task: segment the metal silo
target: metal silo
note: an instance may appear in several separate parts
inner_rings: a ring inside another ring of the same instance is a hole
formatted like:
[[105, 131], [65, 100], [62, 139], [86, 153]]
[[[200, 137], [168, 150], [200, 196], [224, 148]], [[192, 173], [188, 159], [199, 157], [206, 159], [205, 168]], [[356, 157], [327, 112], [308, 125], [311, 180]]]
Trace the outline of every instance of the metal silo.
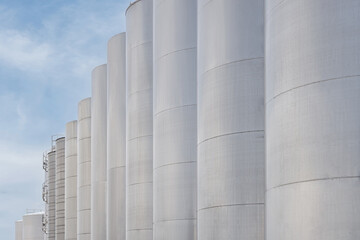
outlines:
[[264, 120], [264, 0], [198, 0], [198, 7], [198, 236], [199, 240], [264, 240], [264, 197], [265, 193]]
[[47, 153], [48, 171], [48, 198], [47, 219], [47, 239], [50, 240], [55, 240], [55, 220], [56, 212], [55, 214], [56, 198], [56, 156], [55, 151], [51, 151]]
[[44, 238], [44, 234], [42, 230], [42, 223], [44, 215], [44, 213], [40, 212], [36, 213], [33, 213], [27, 214], [23, 216], [23, 240], [43, 240]]
[[108, 43], [107, 69], [108, 77], [108, 91], [107, 140], [107, 240], [124, 240], [126, 236], [126, 148], [126, 33], [121, 33], [112, 37]]
[[77, 151], [78, 157], [77, 170], [78, 174], [77, 181], [77, 194], [78, 192], [77, 201], [77, 234], [78, 240], [91, 240], [91, 98], [86, 98], [79, 102], [78, 107], [78, 132], [77, 136], [78, 138], [77, 142], [78, 152]]
[[91, 240], [106, 240], [106, 194], [107, 182], [106, 184], [107, 176], [107, 149], [106, 145], [107, 137], [107, 80], [107, 65], [103, 64], [95, 68], [92, 72], [92, 93], [91, 104], [92, 108], [91, 127], [91, 132], [92, 136], [91, 141], [91, 167], [92, 165], [91, 174], [91, 220], [92, 218], [91, 227]]
[[77, 240], [77, 121], [71, 121], [66, 124], [65, 147], [65, 240]]
[[15, 240], [23, 240], [23, 221], [21, 220], [19, 220], [15, 222]]
[[55, 208], [55, 240], [65, 240], [65, 138], [61, 137], [57, 139], [56, 138], [55, 147], [56, 169], [56, 186], [55, 195], [56, 195], [55, 199], [56, 203]]
[[197, 182], [196, 175], [197, 143], [197, 75], [197, 65], [196, 61], [197, 51], [197, 0], [176, 1], [172, 0], [154, 0], [154, 164], [153, 168], [154, 180], [154, 240], [196, 240]]
[[153, 65], [152, 44], [152, 15], [153, 9], [152, 0], [138, 0], [131, 4], [126, 12], [126, 22], [127, 32], [126, 36], [127, 66], [126, 72], [127, 78], [127, 161], [126, 165], [127, 185], [126, 190], [127, 206], [126, 217], [127, 227], [127, 240], [149, 240], [153, 239], [153, 233], [152, 229], [153, 221], [153, 110], [152, 77], [153, 73], [152, 69]]
[[360, 189], [359, 185], [360, 163], [360, 108], [360, 1], [354, 0], [340, 1], [336, 0], [320, 1], [307, 0], [297, 1], [266, 0], [266, 129], [267, 189], [266, 236], [268, 240], [316, 240], [320, 239], [335, 240], [351, 240], [360, 239]]

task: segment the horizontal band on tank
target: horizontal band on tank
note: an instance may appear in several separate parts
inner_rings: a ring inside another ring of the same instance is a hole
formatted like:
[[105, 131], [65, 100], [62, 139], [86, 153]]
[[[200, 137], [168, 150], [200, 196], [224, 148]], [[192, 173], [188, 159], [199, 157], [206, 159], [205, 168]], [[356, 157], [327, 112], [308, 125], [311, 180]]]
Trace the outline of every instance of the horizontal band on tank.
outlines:
[[72, 197], [67, 197], [66, 200], [69, 199], [76, 199], [77, 197], [78, 196], [74, 196]]
[[76, 235], [91, 235], [91, 233], [79, 233]]
[[91, 119], [91, 116], [86, 117], [82, 118], [81, 118], [77, 121], [80, 122], [87, 119]]
[[78, 219], [76, 218], [78, 217], [70, 217], [66, 218], [66, 220]]
[[218, 135], [210, 138], [205, 139], [202, 141], [197, 144], [200, 145], [205, 142], [216, 138], [227, 136], [239, 134], [253, 133], [264, 132], [264, 130], [252, 130], [248, 131], [234, 132], [230, 133]]
[[79, 163], [79, 165], [81, 165], [91, 162], [91, 160], [90, 160], [88, 161], [87, 161]]
[[176, 109], [184, 108], [189, 107], [193, 107], [198, 105], [196, 104], [190, 104], [186, 105], [183, 105], [175, 107], [174, 107], [167, 109], [161, 111], [156, 113], [155, 115], [154, 113], [154, 117], [155, 117], [162, 113]]
[[88, 187], [92, 185], [90, 184], [86, 184], [84, 185], [80, 185], [79, 188]]
[[133, 95], [141, 92], [152, 90], [154, 88], [150, 87], [152, 88], [148, 88], [144, 89], [129, 93], [128, 92], [128, 96], [127, 94], [128, 98]]
[[112, 167], [107, 170], [119, 169], [122, 169], [127, 167], [125, 166], [115, 166], [117, 167]]
[[66, 156], [66, 158], [68, 158], [72, 157], [77, 156], [77, 154], [74, 154]]
[[198, 48], [196, 47], [191, 47], [189, 48], [181, 49], [173, 51], [163, 55], [156, 59], [154, 60], [157, 61], [169, 55], [180, 52], [185, 51], [191, 50], [195, 50]]
[[173, 165], [184, 164], [196, 163], [198, 161], [189, 161], [185, 162], [179, 162], [166, 164], [159, 166], [155, 168], [154, 167], [154, 171], [161, 168]]
[[241, 62], [250, 61], [255, 60], [264, 59], [264, 57], [257, 57], [255, 58], [243, 59], [229, 62], [222, 64], [207, 70], [202, 73], [201, 76], [203, 76], [207, 74], [209, 72], [218, 68], [224, 67], [224, 66], [233, 64]]
[[198, 212], [204, 210], [216, 208], [230, 207], [243, 206], [254, 206], [265, 205], [265, 203], [245, 203], [241, 204], [235, 204], [221, 205], [208, 207], [202, 208], [197, 210]]
[[143, 45], [145, 45], [149, 43], [152, 43], [152, 39], [151, 41], [148, 41], [140, 43], [134, 46], [130, 47], [130, 49], [134, 49]]
[[84, 140], [87, 139], [91, 139], [91, 135], [90, 137], [79, 138], [78, 141]]
[[150, 228], [144, 228], [142, 229], [128, 229], [127, 232], [136, 231], [151, 231], [154, 229]]
[[284, 184], [279, 185], [268, 189], [266, 190], [267, 192], [277, 188], [280, 188], [286, 186], [297, 184], [312, 182], [317, 181], [331, 181], [336, 180], [351, 179], [355, 179], [359, 178], [360, 180], [360, 176], [345, 176], [341, 177], [336, 177], [324, 178], [312, 179], [300, 181], [292, 182]]
[[73, 137], [71, 138], [66, 138], [66, 141], [77, 139], [77, 137]]
[[137, 139], [142, 138], [152, 137], [154, 135], [143, 135], [145, 136], [140, 136], [129, 139], [128, 141], [132, 141]]
[[131, 186], [143, 184], [151, 184], [154, 182], [139, 182], [141, 183], [136, 183], [128, 184], [128, 186]]
[[193, 221], [197, 219], [195, 218], [187, 218], [183, 219], [172, 219], [164, 220], [154, 221], [154, 223], [170, 222], [175, 221]]
[[266, 102], [267, 105], [269, 103], [278, 97], [282, 95], [297, 89], [304, 87], [310, 86], [312, 85], [321, 83], [330, 81], [341, 80], [355, 78], [360, 77], [360, 75], [353, 75], [349, 76], [345, 76], [334, 78], [326, 79], [313, 82], [299, 86], [289, 89], [276, 95]]
[[80, 209], [79, 212], [88, 211], [92, 209], [90, 208], [86, 208], [88, 209]]

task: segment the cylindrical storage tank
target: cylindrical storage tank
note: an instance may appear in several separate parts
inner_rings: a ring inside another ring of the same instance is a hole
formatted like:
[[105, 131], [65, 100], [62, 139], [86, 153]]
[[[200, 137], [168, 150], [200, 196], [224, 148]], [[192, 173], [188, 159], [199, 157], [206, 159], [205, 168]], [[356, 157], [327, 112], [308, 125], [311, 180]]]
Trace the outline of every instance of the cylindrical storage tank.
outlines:
[[197, 49], [197, 0], [183, 0], [179, 1], [169, 0], [154, 0], [154, 161], [153, 165], [154, 187], [154, 235], [154, 240], [196, 240], [197, 182], [196, 175], [197, 143], [197, 86], [197, 65], [196, 61]]
[[265, 179], [264, 136], [264, 0], [198, 0], [198, 7], [198, 236], [199, 240], [264, 240], [264, 225]]
[[126, 164], [126, 34], [122, 33], [116, 35], [109, 40], [108, 45], [108, 61], [107, 66], [108, 80], [108, 91], [107, 140], [107, 227], [107, 240], [124, 240], [126, 237]]
[[77, 240], [77, 121], [71, 121], [66, 124], [65, 147], [65, 240]]
[[78, 174], [77, 181], [77, 226], [77, 236], [78, 240], [91, 240], [91, 98], [86, 98], [79, 102], [78, 107], [78, 132], [77, 137], [78, 157], [77, 170]]
[[47, 153], [48, 165], [48, 195], [47, 222], [47, 239], [50, 240], [55, 240], [55, 220], [56, 212], [55, 214], [56, 198], [56, 156], [55, 151], [51, 151]]
[[23, 240], [23, 221], [21, 220], [19, 220], [15, 222], [15, 240]]
[[65, 240], [65, 137], [60, 138], [56, 139], [55, 147], [56, 169], [56, 188], [55, 192], [56, 196], [55, 201], [56, 199], [55, 212], [56, 216], [55, 217], [55, 240]]
[[39, 213], [35, 213], [27, 214], [23, 216], [23, 240], [43, 240], [44, 238], [44, 234], [42, 230], [42, 222], [44, 214], [45, 213], [40, 212]]
[[317, 240], [321, 239], [332, 240], [351, 240], [360, 239], [360, 146], [360, 13], [360, 1], [354, 0], [340, 1], [336, 0], [320, 1], [307, 0], [291, 1], [266, 0], [266, 127], [267, 191], [266, 234], [267, 240]]
[[95, 68], [92, 72], [92, 93], [91, 104], [92, 108], [91, 127], [91, 167], [92, 165], [91, 174], [91, 220], [92, 218], [91, 227], [91, 240], [106, 240], [106, 204], [107, 172], [107, 148], [106, 144], [107, 140], [107, 75], [107, 65], [103, 64]]
[[152, 83], [153, 75], [152, 34], [153, 30], [152, 25], [153, 0], [138, 0], [131, 4], [126, 12], [127, 38], [126, 36], [127, 66], [126, 72], [127, 78], [127, 160], [126, 164], [127, 180], [126, 195], [127, 201], [126, 222], [127, 240], [153, 240], [153, 234], [153, 151], [153, 93]]

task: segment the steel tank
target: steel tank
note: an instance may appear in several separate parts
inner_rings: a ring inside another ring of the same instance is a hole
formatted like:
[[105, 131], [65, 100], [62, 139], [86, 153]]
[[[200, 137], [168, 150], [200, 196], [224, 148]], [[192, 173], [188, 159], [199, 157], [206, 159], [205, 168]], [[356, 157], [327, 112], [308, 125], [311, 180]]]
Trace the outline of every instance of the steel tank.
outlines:
[[126, 222], [127, 240], [151, 240], [153, 237], [152, 225], [153, 217], [153, 105], [152, 82], [153, 76], [152, 31], [153, 33], [152, 20], [153, 4], [152, 0], [138, 0], [131, 4], [126, 12], [126, 25], [127, 31], [126, 40], [127, 70], [126, 68], [127, 80], [127, 165], [126, 170], [127, 180], [126, 195], [127, 201]]
[[154, 189], [154, 214], [153, 218], [154, 226], [154, 240], [196, 240], [197, 182], [196, 175], [197, 145], [197, 39], [197, 0], [176, 1], [172, 0], [154, 0], [154, 74], [154, 161], [153, 165]]
[[61, 137], [55, 140], [55, 148], [56, 170], [56, 182], [55, 195], [56, 193], [55, 202], [55, 239], [58, 240], [65, 240], [65, 138]]
[[108, 42], [107, 69], [107, 80], [108, 92], [107, 99], [108, 103], [107, 124], [107, 240], [124, 240], [126, 237], [126, 154], [126, 33], [121, 33], [112, 37]]
[[23, 218], [23, 236], [22, 240], [43, 240], [44, 238], [44, 234], [42, 230], [42, 223], [44, 215], [44, 213], [43, 212], [39, 212], [37, 213], [33, 213], [24, 215]]
[[351, 240], [360, 239], [360, 190], [359, 185], [360, 175], [360, 113], [359, 109], [360, 95], [360, 1], [356, 0], [339, 1], [331, 0], [325, 2], [308, 0], [290, 1], [266, 0], [266, 127], [267, 189], [266, 236], [268, 240], [316, 240], [320, 239], [335, 240]]
[[198, 0], [198, 7], [198, 236], [199, 240], [264, 240], [264, 235], [265, 170], [264, 115], [264, 0]]
[[56, 212], [55, 214], [56, 198], [56, 163], [55, 150], [47, 152], [48, 166], [48, 197], [47, 218], [47, 239], [50, 240], [55, 240], [55, 220]]
[[78, 161], [77, 170], [78, 174], [77, 181], [77, 236], [78, 240], [91, 240], [91, 98], [86, 98], [79, 102], [78, 107], [78, 131], [77, 135]]
[[75, 120], [67, 123], [65, 129], [66, 134], [65, 137], [65, 240], [77, 240], [77, 121]]
[[15, 222], [15, 240], [23, 240], [23, 221], [21, 220], [19, 220]]
[[91, 104], [92, 108], [91, 127], [91, 167], [91, 214], [91, 240], [106, 240], [106, 204], [107, 172], [107, 145], [106, 147], [107, 138], [107, 64], [102, 65], [98, 66], [92, 71], [92, 93]]

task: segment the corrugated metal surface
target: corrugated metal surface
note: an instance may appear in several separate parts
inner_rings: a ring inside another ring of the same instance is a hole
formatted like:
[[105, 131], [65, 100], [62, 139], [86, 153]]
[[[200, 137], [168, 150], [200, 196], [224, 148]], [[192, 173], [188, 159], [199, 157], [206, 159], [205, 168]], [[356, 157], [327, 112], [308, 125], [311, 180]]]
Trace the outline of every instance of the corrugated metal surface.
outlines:
[[107, 240], [124, 240], [126, 236], [126, 148], [126, 34], [122, 33], [114, 36], [108, 41], [108, 64], [108, 93], [107, 142], [107, 217]]
[[77, 121], [72, 121], [66, 124], [65, 147], [65, 240], [77, 240]]
[[61, 137], [56, 140], [55, 150], [56, 166], [56, 189], [55, 191], [56, 197], [55, 214], [56, 212], [55, 223], [55, 240], [65, 240], [65, 138]]
[[360, 239], [360, 189], [359, 185], [360, 175], [360, 113], [359, 109], [360, 95], [360, 1], [356, 0], [339, 1], [331, 0], [325, 2], [308, 0], [296, 1], [267, 0], [266, 17], [266, 75], [267, 177], [267, 232], [266, 236], [268, 240], [316, 240], [320, 239], [335, 240], [349, 240]]
[[106, 148], [107, 136], [106, 134], [107, 130], [107, 65], [105, 64], [97, 67], [92, 71], [92, 92], [91, 105], [92, 109], [91, 126], [91, 167], [92, 165], [91, 174], [91, 237], [92, 240], [106, 240], [106, 192], [107, 184], [106, 186], [107, 174], [107, 146]]
[[91, 98], [86, 98], [79, 102], [78, 109], [78, 180], [77, 178], [78, 183], [77, 212], [77, 232], [78, 240], [91, 240]]
[[127, 144], [127, 187], [126, 191], [127, 203], [127, 240], [151, 240], [153, 237], [152, 225], [153, 219], [153, 126], [153, 113], [152, 74], [153, 76], [152, 33], [153, 29], [152, 24], [152, 0], [140, 0], [131, 5], [128, 9], [126, 14], [127, 36], [126, 42], [127, 48]]
[[196, 240], [196, 228], [197, 192], [196, 188], [197, 130], [196, 81], [197, 30], [196, 26], [197, 0], [184, 0], [180, 1], [166, 0], [154, 0], [154, 7], [154, 173], [154, 240]]
[[264, 240], [265, 169], [264, 144], [264, 0], [198, 0], [198, 189], [198, 234], [199, 240]]

